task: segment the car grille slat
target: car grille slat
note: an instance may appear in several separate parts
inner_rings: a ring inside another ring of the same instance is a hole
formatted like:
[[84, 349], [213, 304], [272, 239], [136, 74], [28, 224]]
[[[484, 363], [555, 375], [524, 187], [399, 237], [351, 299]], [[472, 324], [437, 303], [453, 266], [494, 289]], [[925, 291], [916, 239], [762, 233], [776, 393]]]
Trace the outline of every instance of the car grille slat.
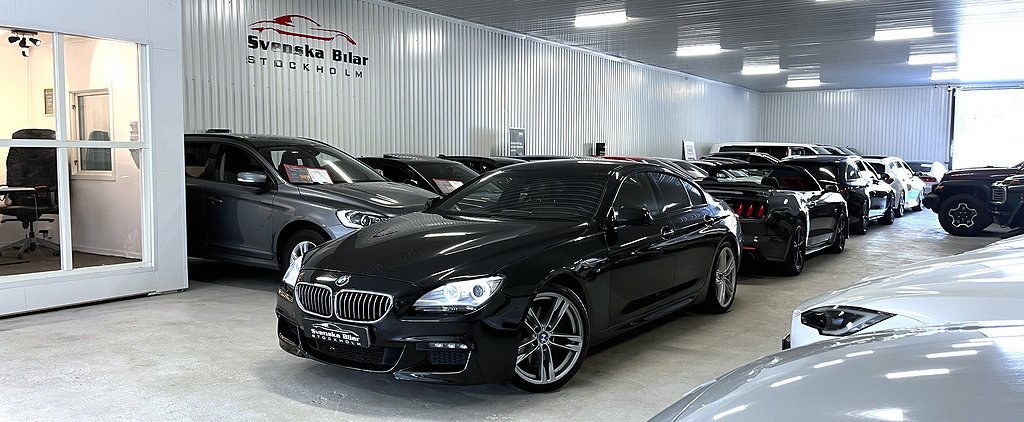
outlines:
[[316, 316], [326, 318], [330, 318], [333, 314], [332, 304], [331, 303], [332, 293], [331, 289], [324, 285], [305, 283], [297, 283], [296, 288], [296, 298], [297, 302], [303, 311]]
[[1007, 194], [1006, 186], [992, 186], [992, 203], [997, 205], [1005, 203]]
[[337, 311], [336, 316], [339, 320], [353, 322], [359, 322], [363, 323], [376, 322], [383, 318], [390, 310], [393, 305], [392, 297], [385, 295], [376, 293], [359, 291], [343, 290], [338, 293], [336, 297], [336, 306]]

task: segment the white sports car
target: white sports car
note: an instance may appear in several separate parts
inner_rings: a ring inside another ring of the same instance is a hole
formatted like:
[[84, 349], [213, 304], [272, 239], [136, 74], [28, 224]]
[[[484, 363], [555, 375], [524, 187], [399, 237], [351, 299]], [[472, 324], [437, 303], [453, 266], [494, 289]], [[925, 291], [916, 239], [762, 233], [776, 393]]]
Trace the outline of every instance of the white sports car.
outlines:
[[899, 269], [865, 278], [854, 284], [810, 299], [801, 304], [793, 311], [790, 336], [783, 340], [783, 348], [796, 347], [819, 341], [832, 339], [860, 332], [871, 332], [889, 329], [961, 322], [1024, 319], [1024, 236], [1016, 236], [973, 251], [903, 267]]

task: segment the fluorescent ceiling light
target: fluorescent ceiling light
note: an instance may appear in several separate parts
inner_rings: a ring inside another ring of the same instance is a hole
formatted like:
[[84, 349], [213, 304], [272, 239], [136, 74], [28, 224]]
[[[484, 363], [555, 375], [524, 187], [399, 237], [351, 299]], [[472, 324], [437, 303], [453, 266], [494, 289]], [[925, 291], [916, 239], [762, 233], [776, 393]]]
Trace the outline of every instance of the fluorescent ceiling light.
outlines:
[[934, 369], [918, 370], [888, 373], [884, 375], [888, 379], [897, 379], [929, 376], [942, 375], [946, 375], [950, 373], [950, 370], [945, 368], [941, 368], [939, 369]]
[[592, 27], [614, 25], [621, 24], [627, 22], [628, 18], [625, 11], [621, 10], [622, 11], [616, 11], [596, 14], [582, 15], [577, 15], [575, 18], [575, 27]]
[[678, 47], [676, 54], [681, 57], [700, 56], [713, 55], [721, 53], [722, 49], [717, 43], [713, 45], [701, 45]]
[[744, 65], [741, 71], [741, 75], [758, 75], [777, 74], [781, 72], [780, 66], [776, 64], [763, 64], [761, 65]]
[[893, 29], [875, 30], [874, 41], [904, 40], [906, 39], [925, 38], [934, 36], [934, 32], [932, 26], [928, 26], [924, 27], [902, 28]]
[[960, 80], [960, 75], [958, 71], [933, 71], [931, 75], [931, 80], [937, 81], [952, 80]]
[[787, 88], [800, 88], [819, 87], [821, 84], [820, 79], [814, 78], [816, 79], [791, 79], [787, 81]]
[[957, 55], [954, 53], [936, 53], [934, 54], [918, 54], [909, 56], [908, 64], [913, 65], [927, 65], [934, 64], [957, 63]]

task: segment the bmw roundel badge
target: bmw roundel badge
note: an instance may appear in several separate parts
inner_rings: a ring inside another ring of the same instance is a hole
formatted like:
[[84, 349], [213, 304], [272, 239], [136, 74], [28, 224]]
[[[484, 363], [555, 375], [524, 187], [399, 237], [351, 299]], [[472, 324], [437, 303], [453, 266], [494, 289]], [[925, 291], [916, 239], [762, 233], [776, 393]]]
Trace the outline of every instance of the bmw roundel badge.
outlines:
[[350, 275], [342, 275], [338, 277], [336, 281], [336, 286], [341, 287], [349, 283], [351, 278]]

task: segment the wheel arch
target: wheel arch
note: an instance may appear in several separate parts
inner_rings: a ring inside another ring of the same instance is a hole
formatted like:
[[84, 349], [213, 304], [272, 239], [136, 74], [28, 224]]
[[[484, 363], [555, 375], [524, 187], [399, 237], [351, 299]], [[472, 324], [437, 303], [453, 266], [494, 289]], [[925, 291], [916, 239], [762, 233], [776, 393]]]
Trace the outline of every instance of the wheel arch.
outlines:
[[278, 233], [275, 243], [274, 254], [279, 257], [282, 249], [284, 245], [293, 234], [301, 230], [310, 230], [318, 232], [327, 239], [331, 239], [333, 237], [324, 228], [317, 224], [306, 220], [299, 220], [288, 223]]

